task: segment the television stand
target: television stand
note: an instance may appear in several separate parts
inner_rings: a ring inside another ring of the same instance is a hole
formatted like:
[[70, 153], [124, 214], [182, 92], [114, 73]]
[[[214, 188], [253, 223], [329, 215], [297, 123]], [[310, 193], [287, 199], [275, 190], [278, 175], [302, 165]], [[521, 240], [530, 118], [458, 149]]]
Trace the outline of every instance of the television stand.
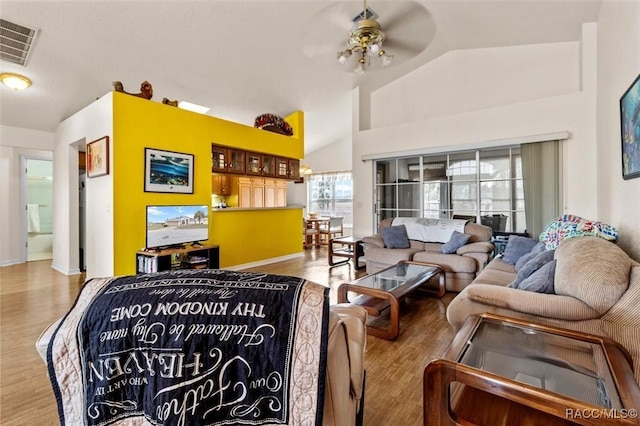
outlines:
[[205, 245], [199, 244], [198, 246], [194, 245], [189, 246], [173, 247], [161, 249], [143, 250], [136, 252], [136, 273], [140, 274], [183, 269], [199, 269], [204, 268], [215, 269], [219, 268], [219, 245]]

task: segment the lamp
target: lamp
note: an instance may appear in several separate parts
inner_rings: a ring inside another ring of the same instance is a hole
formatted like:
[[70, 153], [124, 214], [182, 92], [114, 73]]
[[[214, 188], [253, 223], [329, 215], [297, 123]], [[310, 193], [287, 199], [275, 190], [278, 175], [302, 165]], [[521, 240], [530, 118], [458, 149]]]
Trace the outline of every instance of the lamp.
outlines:
[[301, 176], [307, 176], [313, 173], [313, 172], [310, 166], [306, 164], [302, 164], [299, 170]]
[[21, 75], [12, 73], [2, 73], [0, 76], [0, 81], [10, 88], [16, 91], [22, 90], [27, 88], [31, 85], [31, 81], [27, 78]]
[[339, 63], [345, 65], [348, 61], [350, 56], [355, 53], [359, 55], [358, 63], [354, 71], [357, 75], [362, 75], [370, 62], [368, 57], [376, 57], [380, 59], [382, 68], [390, 65], [393, 59], [393, 55], [389, 55], [386, 51], [382, 49], [382, 44], [385, 39], [385, 34], [382, 30], [379, 23], [374, 19], [367, 19], [368, 13], [367, 14], [366, 0], [363, 0], [363, 18], [357, 22], [347, 41], [347, 49], [338, 52], [337, 56]]

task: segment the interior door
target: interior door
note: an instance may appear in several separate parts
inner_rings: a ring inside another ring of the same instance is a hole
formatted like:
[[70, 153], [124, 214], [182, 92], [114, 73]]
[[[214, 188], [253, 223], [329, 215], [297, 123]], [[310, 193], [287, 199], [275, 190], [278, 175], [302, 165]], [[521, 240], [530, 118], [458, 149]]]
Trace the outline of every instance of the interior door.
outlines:
[[26, 158], [24, 162], [26, 187], [25, 198], [26, 232], [27, 261], [53, 259], [53, 160], [33, 159]]

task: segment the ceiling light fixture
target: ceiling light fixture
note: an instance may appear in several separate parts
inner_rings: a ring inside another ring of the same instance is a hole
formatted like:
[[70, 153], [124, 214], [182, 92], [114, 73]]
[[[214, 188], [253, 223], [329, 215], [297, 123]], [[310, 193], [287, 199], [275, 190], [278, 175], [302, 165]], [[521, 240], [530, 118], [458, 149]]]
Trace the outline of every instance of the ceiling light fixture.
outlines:
[[313, 172], [311, 167], [307, 164], [302, 164], [300, 167], [299, 171], [301, 176], [307, 176], [312, 174]]
[[366, 67], [370, 65], [370, 57], [376, 57], [380, 59], [382, 68], [390, 65], [393, 59], [393, 55], [389, 55], [382, 48], [382, 44], [385, 39], [385, 34], [382, 30], [380, 24], [374, 19], [366, 19], [371, 14], [367, 12], [366, 0], [363, 0], [363, 11], [362, 18], [354, 24], [354, 28], [347, 41], [347, 49], [338, 52], [337, 57], [340, 64], [346, 64], [354, 53], [359, 55], [358, 64], [354, 71], [356, 74], [361, 75], [365, 72]]
[[13, 90], [17, 91], [25, 89], [31, 86], [31, 82], [28, 78], [18, 74], [10, 73], [2, 73], [0, 76], [0, 81], [7, 86]]

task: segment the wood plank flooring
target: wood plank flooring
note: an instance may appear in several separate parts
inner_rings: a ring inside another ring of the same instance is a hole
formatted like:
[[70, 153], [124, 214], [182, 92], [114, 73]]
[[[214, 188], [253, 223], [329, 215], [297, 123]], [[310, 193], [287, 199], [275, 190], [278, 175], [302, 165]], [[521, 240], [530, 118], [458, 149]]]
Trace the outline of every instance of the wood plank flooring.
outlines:
[[[82, 275], [66, 276], [50, 268], [51, 261], [40, 261], [0, 268], [0, 424], [4, 426], [59, 425], [55, 402], [44, 363], [40, 359], [34, 347], [35, 341], [48, 324], [65, 314], [72, 304], [84, 279]], [[454, 336], [454, 330], [445, 320], [446, 307], [455, 294], [447, 294], [441, 299], [422, 297], [408, 299], [402, 310], [400, 335], [394, 342], [368, 336], [365, 364], [367, 375], [364, 420], [365, 426], [422, 426], [422, 371], [430, 360], [438, 357]], [[298, 276], [331, 287], [331, 301], [335, 304], [337, 287], [342, 283], [365, 275], [364, 270], [356, 271], [350, 264], [329, 268], [327, 262], [327, 248], [305, 249], [304, 257], [249, 269], [253, 271]]]

